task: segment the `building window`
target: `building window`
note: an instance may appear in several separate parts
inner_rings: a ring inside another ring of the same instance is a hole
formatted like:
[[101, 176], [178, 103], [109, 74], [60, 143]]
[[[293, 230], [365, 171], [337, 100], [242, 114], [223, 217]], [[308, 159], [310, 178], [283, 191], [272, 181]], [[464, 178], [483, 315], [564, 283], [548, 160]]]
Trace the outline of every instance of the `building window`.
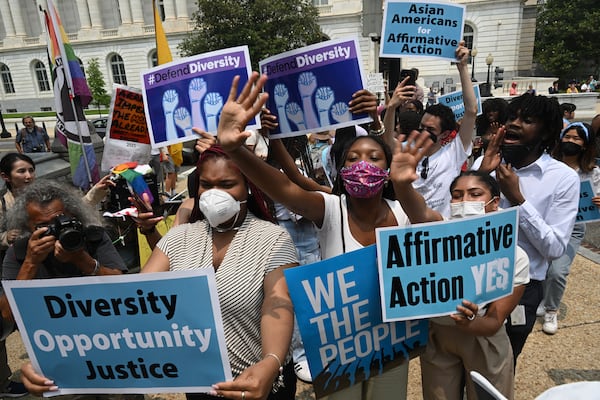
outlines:
[[113, 82], [118, 84], [127, 85], [127, 81], [124, 63], [122, 58], [119, 54], [114, 54], [110, 59], [110, 64], [113, 78]]
[[470, 50], [474, 49], [473, 48], [474, 40], [474, 30], [472, 26], [468, 24], [465, 24], [464, 29], [463, 39], [465, 43], [465, 47], [466, 47]]
[[156, 67], [158, 64], [158, 59], [157, 50], [152, 50], [149, 55], [150, 67]]
[[50, 91], [51, 89], [46, 68], [44, 64], [40, 61], [37, 61], [34, 65], [34, 69], [38, 85], [38, 88], [40, 92]]
[[329, 4], [329, 0], [313, 0], [313, 5], [316, 6], [324, 6]]
[[5, 95], [6, 94], [16, 93], [15, 92], [15, 90], [13, 82], [11, 73], [9, 67], [5, 64], [0, 64], [0, 75], [2, 82]]

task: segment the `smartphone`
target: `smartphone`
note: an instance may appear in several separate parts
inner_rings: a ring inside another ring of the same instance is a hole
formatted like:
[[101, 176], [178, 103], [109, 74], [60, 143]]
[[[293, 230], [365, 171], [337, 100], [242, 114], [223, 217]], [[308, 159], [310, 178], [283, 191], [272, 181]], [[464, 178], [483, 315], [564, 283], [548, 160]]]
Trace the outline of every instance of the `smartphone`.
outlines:
[[151, 208], [149, 209], [141, 196], [140, 196], [136, 193], [132, 191], [132, 196], [138, 204], [141, 209], [138, 211], [143, 212], [152, 212], [153, 210]]
[[416, 84], [416, 71], [409, 69], [402, 69], [400, 73], [400, 82], [402, 82], [408, 75], [409, 79], [408, 82], [407, 80], [406, 86], [415, 86]]

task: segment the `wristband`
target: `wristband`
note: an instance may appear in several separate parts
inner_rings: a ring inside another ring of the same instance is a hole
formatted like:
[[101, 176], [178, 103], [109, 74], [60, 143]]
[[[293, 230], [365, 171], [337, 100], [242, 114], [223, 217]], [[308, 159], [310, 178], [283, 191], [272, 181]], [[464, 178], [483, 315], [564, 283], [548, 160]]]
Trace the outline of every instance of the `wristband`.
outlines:
[[96, 276], [98, 273], [100, 266], [100, 264], [98, 260], [93, 258], [95, 265], [93, 272], [89, 275], [94, 276]]
[[380, 136], [384, 134], [385, 132], [385, 127], [382, 127], [382, 128], [378, 130], [374, 130], [370, 129], [369, 132], [370, 135], [376, 136]]
[[268, 353], [264, 355], [263, 360], [267, 357], [273, 357], [277, 362], [279, 366], [278, 371], [279, 373], [276, 381], [273, 385], [273, 389], [275, 393], [278, 389], [284, 386], [283, 367], [283, 366], [280, 359], [276, 354], [272, 353]]

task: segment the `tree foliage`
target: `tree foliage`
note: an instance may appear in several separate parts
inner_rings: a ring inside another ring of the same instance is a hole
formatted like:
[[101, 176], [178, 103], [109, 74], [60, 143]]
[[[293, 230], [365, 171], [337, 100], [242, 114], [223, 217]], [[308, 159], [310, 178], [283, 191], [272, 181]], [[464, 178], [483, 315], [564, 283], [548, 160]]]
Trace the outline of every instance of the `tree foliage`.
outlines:
[[260, 60], [279, 53], [322, 41], [324, 36], [318, 24], [318, 11], [314, 6], [311, 0], [198, 0], [198, 10], [194, 15], [196, 26], [193, 32], [181, 43], [179, 47], [183, 55], [188, 56], [240, 45], [248, 45], [253, 66], [256, 69]]
[[600, 48], [595, 40], [600, 36], [600, 3], [596, 0], [546, 0], [544, 4], [540, 6], [537, 18], [535, 50], [534, 55], [536, 60], [547, 70], [565, 80], [586, 77], [592, 73], [596, 75], [600, 66]]
[[104, 78], [100, 70], [99, 62], [97, 58], [89, 60], [86, 72], [86, 76], [89, 88], [92, 95], [92, 102], [99, 110], [101, 106], [109, 107], [111, 98], [106, 91]]

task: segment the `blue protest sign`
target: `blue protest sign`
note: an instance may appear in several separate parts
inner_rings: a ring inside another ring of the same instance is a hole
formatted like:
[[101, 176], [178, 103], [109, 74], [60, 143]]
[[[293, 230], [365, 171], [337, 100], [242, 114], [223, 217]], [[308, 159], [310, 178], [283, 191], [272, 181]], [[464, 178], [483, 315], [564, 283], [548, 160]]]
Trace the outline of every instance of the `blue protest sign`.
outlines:
[[466, 6], [438, 1], [420, 2], [397, 0], [387, 0], [385, 7], [381, 38], [380, 56], [389, 58], [412, 57], [434, 57], [454, 61], [456, 49], [463, 36], [463, 30]]
[[[464, 106], [462, 89], [458, 91], [452, 92], [438, 97], [438, 103], [449, 107], [452, 109], [456, 121], [459, 121], [463, 118], [465, 109]], [[474, 89], [477, 105], [477, 115], [482, 114], [481, 97], [479, 87], [479, 85], [475, 85]]]
[[351, 114], [348, 104], [352, 98], [353, 93], [365, 87], [365, 80], [360, 61], [360, 52], [357, 39], [332, 40], [290, 51], [262, 60], [259, 64], [261, 72], [269, 77], [264, 89], [270, 96], [266, 106], [278, 119], [279, 127], [269, 133], [271, 138], [278, 138], [301, 135], [313, 132], [320, 132], [372, 121], [366, 114]]
[[580, 193], [580, 198], [578, 212], [576, 219], [577, 222], [590, 222], [600, 220], [600, 212], [592, 201], [592, 199], [595, 195], [591, 181], [592, 180], [587, 179], [581, 181]]
[[[192, 126], [216, 134], [221, 111], [228, 98], [232, 81], [235, 75], [240, 75], [238, 91], [242, 89], [251, 73], [251, 66], [247, 45], [197, 55], [154, 67], [141, 73], [146, 116], [152, 147], [155, 148], [195, 139], [197, 135], [192, 132]], [[246, 128], [253, 129], [260, 127], [260, 121], [255, 117]]]
[[444, 222], [416, 225], [403, 228], [380, 228], [376, 229], [378, 262], [383, 321], [397, 321], [453, 314], [464, 299], [480, 304], [488, 303], [512, 293], [518, 226], [518, 217], [516, 207], [479, 216]]
[[371, 246], [312, 264], [285, 270], [285, 274], [312, 375], [315, 394], [320, 397], [350, 386], [382, 373], [407, 361], [422, 351], [428, 337], [428, 321], [424, 320], [384, 323], [381, 318], [381, 308], [378, 285], [375, 246]]
[[54, 380], [60, 390], [51, 395], [82, 393], [122, 393], [201, 392], [211, 391], [211, 384], [232, 379], [224, 337], [213, 269], [199, 269], [194, 271], [60, 279], [2, 281], [23, 340], [34, 367], [45, 376]]

